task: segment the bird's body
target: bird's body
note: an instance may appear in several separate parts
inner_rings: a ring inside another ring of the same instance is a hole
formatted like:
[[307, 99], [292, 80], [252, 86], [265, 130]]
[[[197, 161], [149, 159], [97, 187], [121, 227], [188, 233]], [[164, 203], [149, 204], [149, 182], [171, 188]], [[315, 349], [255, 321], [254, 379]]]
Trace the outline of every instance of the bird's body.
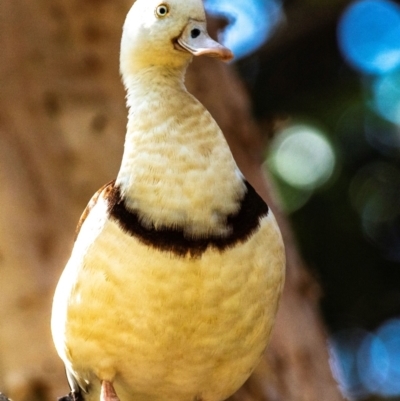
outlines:
[[[159, 63], [148, 61], [149, 55], [132, 57], [123, 43], [134, 47], [131, 29], [125, 28], [121, 52], [121, 68], [128, 93], [129, 119], [122, 165], [116, 180], [99, 190], [84, 213], [71, 257], [58, 284], [53, 305], [52, 328], [56, 348], [65, 364], [72, 389], [82, 394], [85, 401], [105, 400], [136, 401], [218, 401], [227, 398], [247, 379], [266, 347], [276, 311], [284, 277], [284, 255], [281, 237], [272, 213], [239, 171], [221, 131], [209, 113], [183, 86], [184, 71], [190, 57], [180, 49], [172, 63], [166, 63], [167, 57], [158, 51]], [[179, 17], [187, 24], [188, 18], [205, 19], [200, 0], [189, 0], [195, 15]], [[158, 10], [155, 0], [137, 0], [137, 14], [143, 17], [150, 6]], [[171, 34], [172, 39], [182, 33], [183, 25]], [[173, 17], [175, 1], [168, 13]], [[112, 388], [112, 396], [105, 390]]]

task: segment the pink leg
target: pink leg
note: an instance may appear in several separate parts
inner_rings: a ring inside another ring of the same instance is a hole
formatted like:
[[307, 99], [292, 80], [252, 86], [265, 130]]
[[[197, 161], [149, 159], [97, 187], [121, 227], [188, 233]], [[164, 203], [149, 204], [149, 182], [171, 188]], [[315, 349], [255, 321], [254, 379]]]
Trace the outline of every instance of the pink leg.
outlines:
[[101, 386], [101, 390], [100, 401], [120, 401], [115, 391], [111, 382], [106, 381], [102, 381]]

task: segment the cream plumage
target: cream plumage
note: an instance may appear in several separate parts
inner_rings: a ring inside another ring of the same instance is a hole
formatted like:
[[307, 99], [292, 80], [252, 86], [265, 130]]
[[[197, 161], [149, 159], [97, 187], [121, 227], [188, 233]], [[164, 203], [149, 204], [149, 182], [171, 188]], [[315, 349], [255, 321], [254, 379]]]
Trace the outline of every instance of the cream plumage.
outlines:
[[121, 72], [128, 95], [129, 118], [122, 164], [116, 180], [100, 189], [90, 202], [82, 217], [71, 257], [60, 279], [54, 298], [52, 318], [52, 332], [57, 351], [65, 364], [72, 391], [66, 399], [116, 401], [217, 401], [225, 399], [243, 384], [253, 370], [267, 345], [284, 279], [284, 250], [278, 227], [272, 213], [239, 171], [221, 131], [209, 112], [183, 87], [184, 74], [192, 55], [207, 55], [229, 60], [231, 52], [208, 37], [202, 0], [137, 0], [129, 12], [124, 26], [121, 48]]

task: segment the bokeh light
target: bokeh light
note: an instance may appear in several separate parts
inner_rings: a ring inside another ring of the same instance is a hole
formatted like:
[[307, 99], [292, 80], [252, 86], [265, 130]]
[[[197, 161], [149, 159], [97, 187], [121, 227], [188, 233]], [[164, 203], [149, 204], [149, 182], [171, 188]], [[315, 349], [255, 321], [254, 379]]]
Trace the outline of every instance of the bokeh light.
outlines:
[[396, 396], [400, 394], [400, 319], [391, 319], [383, 324], [377, 331], [377, 336], [384, 345], [386, 349], [385, 357], [388, 359], [385, 362], [387, 366], [386, 370], [386, 374], [379, 388], [379, 394], [386, 396]]
[[329, 341], [331, 357], [331, 367], [345, 395], [350, 398], [362, 399], [369, 395], [377, 395], [385, 397], [394, 397], [400, 395], [400, 318], [387, 320], [374, 332], [370, 332], [357, 328], [342, 330], [333, 334]]
[[368, 144], [385, 156], [392, 156], [396, 158], [399, 154], [400, 148], [400, 125], [396, 125], [387, 120], [382, 118], [378, 114], [369, 112], [369, 113], [365, 115], [364, 122], [364, 133]]
[[205, 5], [206, 9], [210, 14], [226, 16], [231, 22], [224, 31], [222, 40], [224, 44], [234, 52], [236, 60], [253, 52], [265, 42], [273, 31], [276, 26], [282, 18], [282, 9], [281, 2], [277, 0], [248, 0], [244, 6], [243, 1], [235, 0], [205, 0]]
[[313, 126], [302, 124], [297, 124], [284, 129], [278, 134], [271, 145], [269, 164], [273, 171], [288, 184], [296, 188], [307, 190], [312, 190], [317, 188], [324, 184], [331, 176], [334, 170], [335, 164], [335, 155], [331, 145], [322, 131]]
[[357, 368], [360, 381], [364, 389], [369, 393], [379, 393], [382, 385], [386, 380], [388, 376], [389, 366], [389, 354], [383, 341], [378, 336], [373, 333], [366, 333], [360, 343], [356, 352], [357, 364]]
[[351, 202], [353, 206], [360, 216], [363, 230], [365, 235], [382, 250], [384, 256], [389, 259], [400, 261], [400, 229], [399, 225], [400, 215], [400, 170], [395, 166], [389, 163], [379, 161], [367, 165], [361, 168], [356, 174], [352, 181], [349, 189]]
[[[400, 70], [381, 76], [376, 79], [373, 84], [373, 105], [376, 111], [385, 119], [395, 124], [400, 125]], [[399, 32], [398, 41], [400, 45], [400, 30]]]
[[363, 220], [377, 222], [381, 222], [391, 220], [400, 214], [400, 171], [394, 166], [385, 162], [375, 162], [360, 169], [352, 181], [350, 188], [350, 196], [354, 207], [359, 213]]
[[368, 394], [367, 390], [365, 389], [358, 373], [358, 363], [357, 356], [358, 350], [368, 332], [358, 328], [340, 330], [329, 337], [329, 346], [331, 366], [334, 376], [340, 386], [341, 390], [345, 396], [351, 399], [356, 398], [362, 398]]
[[396, 3], [386, 0], [360, 0], [352, 3], [345, 11], [338, 25], [338, 38], [339, 46], [345, 59], [355, 68], [363, 73], [372, 74], [378, 74], [387, 73], [395, 69], [400, 66], [400, 8]]

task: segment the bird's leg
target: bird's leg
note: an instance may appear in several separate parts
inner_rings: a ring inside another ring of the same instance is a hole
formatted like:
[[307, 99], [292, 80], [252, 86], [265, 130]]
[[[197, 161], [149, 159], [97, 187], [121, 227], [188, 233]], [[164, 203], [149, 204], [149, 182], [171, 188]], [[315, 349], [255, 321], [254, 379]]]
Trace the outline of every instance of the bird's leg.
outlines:
[[69, 395], [59, 398], [58, 397], [58, 401], [83, 401], [83, 400], [82, 396], [80, 392], [72, 391], [68, 394]]
[[100, 401], [120, 401], [117, 395], [111, 382], [106, 381], [102, 381], [101, 384], [101, 390]]

